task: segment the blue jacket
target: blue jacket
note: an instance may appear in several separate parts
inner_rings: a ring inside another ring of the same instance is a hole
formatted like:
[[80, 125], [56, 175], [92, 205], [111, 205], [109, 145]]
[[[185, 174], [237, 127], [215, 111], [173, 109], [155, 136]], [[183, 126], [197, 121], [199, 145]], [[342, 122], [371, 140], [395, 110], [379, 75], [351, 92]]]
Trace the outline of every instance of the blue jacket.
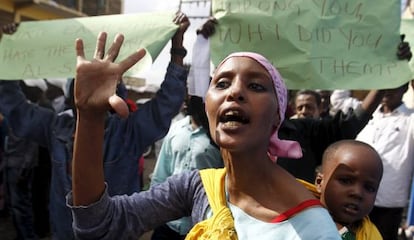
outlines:
[[[8, 134], [9, 129], [8, 124], [6, 119], [4, 117], [3, 121], [0, 122], [0, 160], [1, 158], [1, 153], [4, 152], [5, 148], [5, 141]], [[1, 111], [0, 113], [1, 115]]]
[[[183, 102], [186, 90], [186, 80], [188, 73], [186, 69], [180, 66], [170, 63], [163, 83], [153, 99], [145, 104], [136, 111], [130, 114], [127, 119], [123, 119], [115, 114], [109, 115], [106, 124], [104, 147], [104, 164], [105, 180], [108, 184], [108, 191], [109, 195], [130, 194], [140, 191], [140, 180], [138, 176], [138, 158], [149, 145], [166, 135], [173, 117], [178, 113]], [[0, 81], [0, 110], [7, 118], [16, 136], [32, 140], [48, 148], [51, 155], [52, 165], [52, 174], [50, 194], [50, 216], [53, 238], [61, 240], [68, 239], [73, 239], [72, 220], [71, 211], [66, 205], [65, 197], [71, 189], [71, 167], [73, 140], [76, 122], [75, 118], [66, 114], [57, 114], [48, 109], [29, 104], [15, 81]]]

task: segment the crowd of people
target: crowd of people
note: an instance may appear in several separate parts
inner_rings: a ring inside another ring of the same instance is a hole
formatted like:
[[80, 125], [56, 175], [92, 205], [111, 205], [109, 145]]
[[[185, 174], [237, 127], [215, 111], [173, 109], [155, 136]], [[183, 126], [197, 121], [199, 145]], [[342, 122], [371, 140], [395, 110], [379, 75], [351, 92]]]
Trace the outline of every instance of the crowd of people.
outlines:
[[[86, 59], [83, 39], [76, 39], [74, 52], [77, 60], [76, 75], [59, 84], [47, 79], [12, 81], [0, 80], [0, 169], [1, 177], [0, 208], [11, 215], [18, 239], [38, 239], [49, 236], [53, 239], [137, 239], [146, 232], [153, 231], [151, 240], [176, 239], [320, 239], [397, 240], [400, 227], [405, 229], [404, 216], [409, 201], [412, 176], [414, 172], [414, 110], [406, 106], [402, 97], [414, 84], [414, 80], [392, 89], [376, 89], [365, 92], [363, 97], [356, 98], [351, 90], [304, 89], [296, 91], [288, 90], [278, 69], [262, 54], [244, 51], [231, 53], [216, 66], [213, 75], [203, 77], [206, 88], [199, 96], [187, 89], [188, 67], [183, 65], [187, 52], [183, 45], [184, 35], [191, 22], [184, 13], [178, 12], [172, 20], [179, 27], [171, 39], [171, 57], [161, 88], [152, 99], [137, 109], [128, 99], [122, 75], [148, 53], [141, 48], [124, 59], [116, 59], [125, 38], [120, 32], [112, 41], [105, 32], [98, 33], [94, 55], [91, 59]], [[143, 191], [141, 163], [145, 149], [163, 138], [149, 189]], [[196, 31], [205, 40], [212, 36], [219, 21], [211, 18]], [[412, 56], [409, 44], [403, 40], [396, 47], [396, 57], [402, 61], [410, 60]], [[3, 25], [0, 34], [12, 34], [18, 30], [18, 24]], [[172, 123], [173, 118], [181, 111], [183, 103], [186, 107], [184, 118]]]

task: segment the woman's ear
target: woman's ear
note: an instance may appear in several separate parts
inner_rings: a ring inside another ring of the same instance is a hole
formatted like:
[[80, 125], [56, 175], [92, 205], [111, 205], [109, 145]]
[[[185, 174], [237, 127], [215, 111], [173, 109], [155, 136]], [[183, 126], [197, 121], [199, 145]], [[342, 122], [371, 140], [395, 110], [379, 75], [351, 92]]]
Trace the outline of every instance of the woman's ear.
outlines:
[[321, 193], [322, 189], [323, 175], [322, 173], [317, 173], [316, 179], [315, 180], [315, 184], [317, 192]]

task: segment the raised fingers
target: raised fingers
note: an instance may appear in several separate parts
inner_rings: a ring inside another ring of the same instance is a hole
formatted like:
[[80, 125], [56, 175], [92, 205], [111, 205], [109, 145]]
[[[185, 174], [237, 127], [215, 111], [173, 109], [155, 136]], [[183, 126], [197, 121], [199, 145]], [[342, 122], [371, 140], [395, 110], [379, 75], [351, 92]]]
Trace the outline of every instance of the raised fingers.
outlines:
[[141, 59], [145, 56], [146, 53], [145, 49], [139, 49], [139, 50], [129, 56], [125, 59], [120, 62], [119, 64], [123, 72], [127, 71], [130, 68], [135, 64]]
[[124, 40], [124, 36], [121, 34], [117, 34], [115, 37], [115, 38], [105, 57], [105, 59], [114, 62], [117, 57], [119, 53], [119, 52]]
[[96, 46], [94, 54], [94, 58], [97, 59], [102, 59], [104, 56], [105, 52], [105, 48], [107, 36], [107, 33], [105, 32], [100, 32], [98, 35], [97, 39]]
[[183, 13], [179, 11], [178, 13], [177, 11], [174, 17], [173, 21], [175, 24], [179, 24], [185, 16], [184, 13]]
[[84, 51], [84, 47], [82, 39], [78, 38], [77, 40], [76, 38], [75, 44], [75, 48], [78, 61], [83, 59], [85, 58]]
[[409, 43], [407, 42], [401, 42], [398, 46], [397, 54], [398, 58], [398, 59], [402, 60], [405, 59], [409, 61], [411, 59], [412, 55]]

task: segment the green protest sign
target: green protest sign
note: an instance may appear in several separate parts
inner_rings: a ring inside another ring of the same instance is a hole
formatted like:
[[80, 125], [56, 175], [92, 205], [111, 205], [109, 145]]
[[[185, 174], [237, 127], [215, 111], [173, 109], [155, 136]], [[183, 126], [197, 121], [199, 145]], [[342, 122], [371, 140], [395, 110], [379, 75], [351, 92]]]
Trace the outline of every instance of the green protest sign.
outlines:
[[396, 52], [400, 39], [400, 0], [381, 0], [373, 1], [351, 0], [347, 1], [331, 0], [214, 0], [212, 6], [214, 15], [218, 20], [217, 30], [211, 41], [212, 58], [215, 65], [229, 53], [237, 51], [252, 51], [260, 53], [272, 61], [281, 73], [290, 89], [373, 89], [397, 87], [412, 77], [407, 61], [401, 61], [397, 59]]
[[135, 75], [152, 64], [155, 59], [176, 31], [177, 27], [172, 21], [174, 12], [153, 12], [147, 13], [102, 16], [56, 20], [22, 22], [18, 28], [17, 32], [12, 35], [4, 35], [0, 43], [0, 79], [12, 80], [34, 78], [62, 78], [74, 76], [76, 63], [75, 38], [83, 38], [86, 58], [91, 59], [94, 52], [98, 33], [103, 31], [108, 32], [107, 47], [109, 47], [117, 33], [122, 33], [125, 37], [123, 46], [117, 59], [123, 59], [139, 48], [146, 48], [148, 54], [137, 64], [127, 72], [125, 76]]

